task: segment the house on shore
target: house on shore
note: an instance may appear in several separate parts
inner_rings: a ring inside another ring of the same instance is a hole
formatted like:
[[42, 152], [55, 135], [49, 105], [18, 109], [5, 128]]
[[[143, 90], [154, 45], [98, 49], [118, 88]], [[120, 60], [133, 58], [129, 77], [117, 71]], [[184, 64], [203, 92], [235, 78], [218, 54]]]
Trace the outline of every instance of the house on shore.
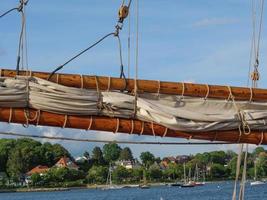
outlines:
[[62, 157], [54, 166], [54, 167], [59, 168], [65, 168], [77, 170], [79, 169], [78, 165], [69, 158], [67, 157]]

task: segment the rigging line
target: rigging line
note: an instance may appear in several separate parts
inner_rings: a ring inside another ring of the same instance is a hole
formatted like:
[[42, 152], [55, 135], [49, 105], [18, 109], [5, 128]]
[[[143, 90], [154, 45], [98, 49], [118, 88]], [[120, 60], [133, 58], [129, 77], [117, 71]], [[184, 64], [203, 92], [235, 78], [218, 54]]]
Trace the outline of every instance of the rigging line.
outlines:
[[130, 52], [131, 48], [130, 50], [131, 46], [131, 13], [129, 8], [128, 19], [128, 79], [130, 79], [130, 66], [131, 62], [130, 64], [131, 58], [131, 50]]
[[117, 39], [118, 38], [119, 49], [120, 65], [120, 78], [123, 78], [125, 83], [124, 89], [121, 91], [124, 91], [127, 87], [127, 80], [124, 72], [124, 68], [122, 54], [122, 48], [121, 41], [119, 35], [116, 35]]
[[[23, 7], [21, 11], [20, 10], [21, 14], [21, 19], [22, 21], [20, 34], [19, 39], [18, 52], [17, 57], [17, 61], [16, 70], [17, 74], [19, 74], [20, 64], [21, 57], [23, 60], [23, 42], [25, 22], [25, 17], [23, 9]], [[23, 62], [22, 64], [22, 69], [23, 67]], [[21, 53], [22, 51], [22, 55]]]
[[262, 0], [261, 3], [261, 10], [260, 15], [259, 30], [258, 36], [257, 51], [257, 55], [256, 55], [258, 59], [259, 54], [258, 56], [260, 47], [261, 34], [262, 30], [263, 19], [264, 5], [264, 0]]
[[77, 54], [68, 60], [63, 64], [59, 66], [53, 71], [51, 73], [49, 77], [48, 78], [49, 81], [53, 75], [58, 71], [60, 70], [66, 65], [72, 61], [86, 52], [97, 45], [105, 39], [112, 35], [115, 36], [116, 33], [112, 32], [113, 33], [110, 33], [104, 36], [97, 41], [93, 44], [87, 48]]
[[113, 140], [106, 140], [88, 139], [84, 139], [65, 137], [48, 136], [42, 135], [23, 134], [8, 132], [0, 132], [0, 135], [12, 136], [23, 137], [37, 138], [41, 139], [60, 140], [72, 141], [79, 142], [85, 142], [104, 143], [110, 143], [112, 142], [120, 144], [131, 144], [158, 145], [218, 145], [233, 144], [235, 143], [217, 142], [154, 142], [146, 141], [148, 142], [140, 141], [139, 143], [139, 141]]
[[6, 15], [15, 10], [19, 10], [18, 9], [16, 6], [15, 8], [13, 8], [0, 15], [0, 18], [4, 17]]

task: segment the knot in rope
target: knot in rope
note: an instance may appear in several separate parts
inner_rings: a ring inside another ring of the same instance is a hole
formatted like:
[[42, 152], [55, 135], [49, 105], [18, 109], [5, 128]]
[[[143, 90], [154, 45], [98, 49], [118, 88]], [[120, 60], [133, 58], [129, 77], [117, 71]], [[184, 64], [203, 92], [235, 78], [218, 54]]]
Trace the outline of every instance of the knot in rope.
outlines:
[[20, 3], [18, 7], [17, 8], [18, 13], [19, 12], [23, 12], [23, 7], [26, 6], [29, 0], [20, 0]]

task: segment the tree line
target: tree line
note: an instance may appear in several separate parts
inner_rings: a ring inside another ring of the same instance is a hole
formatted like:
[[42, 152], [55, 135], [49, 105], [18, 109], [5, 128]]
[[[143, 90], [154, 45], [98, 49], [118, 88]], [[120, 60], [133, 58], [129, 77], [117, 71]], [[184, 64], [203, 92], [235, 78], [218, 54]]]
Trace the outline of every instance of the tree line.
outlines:
[[[82, 154], [85, 159], [81, 162], [78, 162], [79, 170], [63, 168], [57, 168], [53, 167], [61, 157], [66, 156], [75, 161], [69, 151], [59, 144], [43, 143], [27, 138], [21, 139], [0, 139], [0, 172], [6, 173], [8, 181], [20, 182], [23, 175], [38, 165], [44, 165], [52, 168], [42, 176], [39, 174], [33, 174], [31, 178], [34, 186], [68, 186], [86, 184], [105, 184], [108, 174], [110, 165], [112, 168], [112, 181], [118, 184], [127, 183], [139, 183], [145, 180], [152, 182], [172, 182], [183, 179], [184, 173], [183, 163], [186, 162], [186, 174], [191, 170], [193, 175], [197, 165], [198, 167], [200, 176], [208, 180], [226, 180], [235, 178], [237, 155], [234, 151], [217, 151], [201, 153], [194, 155], [187, 156], [185, 160], [173, 160], [169, 158], [162, 158], [157, 157], [148, 151], [141, 153], [138, 159], [134, 157], [129, 147], [121, 148], [118, 144], [114, 143], [105, 144], [102, 148], [96, 146], [90, 153], [86, 151]], [[255, 167], [257, 168], [257, 174], [259, 178], [267, 176], [267, 152], [261, 147], [257, 147], [253, 152], [248, 154], [248, 177], [253, 179]], [[117, 161], [129, 161], [133, 164], [133, 168], [127, 169]], [[8, 182], [2, 178], [0, 184], [3, 187]]]

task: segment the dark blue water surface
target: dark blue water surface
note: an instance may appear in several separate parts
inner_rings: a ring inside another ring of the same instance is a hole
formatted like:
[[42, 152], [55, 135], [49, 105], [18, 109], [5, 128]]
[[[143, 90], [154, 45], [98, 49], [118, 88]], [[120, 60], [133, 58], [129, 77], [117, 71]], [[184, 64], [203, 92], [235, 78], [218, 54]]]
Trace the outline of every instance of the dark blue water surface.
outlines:
[[[233, 183], [227, 182], [217, 183], [207, 184], [201, 187], [188, 188], [184, 188], [163, 186], [152, 187], [149, 189], [142, 189], [136, 188], [113, 190], [87, 189], [72, 190], [68, 191], [60, 192], [48, 192], [14, 193], [4, 193], [0, 194], [0, 200], [56, 200], [121, 200], [231, 200], [232, 193], [233, 187]], [[255, 186], [252, 187], [248, 185], [245, 192], [245, 199], [252, 200], [262, 200], [267, 199], [267, 184], [263, 185]]]

